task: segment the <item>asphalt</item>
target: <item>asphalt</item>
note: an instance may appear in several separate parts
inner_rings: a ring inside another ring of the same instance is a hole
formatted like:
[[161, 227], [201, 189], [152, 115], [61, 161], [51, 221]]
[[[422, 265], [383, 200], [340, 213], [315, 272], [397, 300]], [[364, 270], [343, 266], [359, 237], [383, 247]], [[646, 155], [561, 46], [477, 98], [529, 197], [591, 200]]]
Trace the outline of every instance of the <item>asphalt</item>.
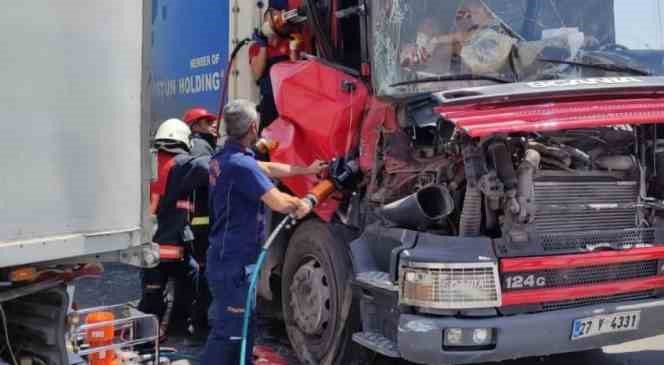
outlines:
[[[499, 364], [482, 364], [486, 365], [614, 365], [664, 365], [664, 336], [656, 337], [591, 351], [537, 358], [529, 358], [504, 362]], [[96, 306], [109, 305], [134, 301], [140, 297], [140, 290], [139, 271], [131, 267], [115, 264], [106, 264], [104, 275], [100, 278], [90, 278], [81, 280], [76, 286], [75, 303], [81, 308]], [[289, 347], [285, 332], [280, 322], [268, 323], [266, 331], [258, 336], [258, 342], [269, 346], [288, 359], [290, 364], [298, 365]], [[183, 354], [197, 357], [204, 345], [203, 340], [193, 340], [184, 333], [175, 334], [170, 337], [164, 346], [174, 347]], [[395, 365], [394, 363], [378, 359], [371, 365]], [[398, 365], [407, 365], [407, 363], [402, 363]]]

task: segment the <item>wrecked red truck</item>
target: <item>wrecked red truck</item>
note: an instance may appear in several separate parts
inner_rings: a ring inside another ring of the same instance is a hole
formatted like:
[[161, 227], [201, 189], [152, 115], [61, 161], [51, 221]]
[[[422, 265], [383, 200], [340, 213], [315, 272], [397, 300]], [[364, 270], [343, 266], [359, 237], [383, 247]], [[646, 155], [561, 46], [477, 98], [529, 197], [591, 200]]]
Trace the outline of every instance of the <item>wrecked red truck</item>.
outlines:
[[[587, 350], [664, 333], [664, 126], [664, 33], [658, 1], [596, 0], [585, 1], [467, 0], [343, 0], [301, 2], [318, 53], [301, 61], [280, 63], [272, 69], [273, 88], [280, 116], [263, 134], [280, 145], [269, 157], [274, 161], [304, 165], [316, 159], [334, 160], [330, 175], [338, 191], [316, 209], [316, 216], [300, 223], [272, 247], [258, 292], [265, 305], [283, 314], [291, 343], [303, 364], [348, 364], [372, 352], [421, 364], [465, 364]], [[317, 182], [316, 178], [285, 178], [281, 187], [303, 197]]]

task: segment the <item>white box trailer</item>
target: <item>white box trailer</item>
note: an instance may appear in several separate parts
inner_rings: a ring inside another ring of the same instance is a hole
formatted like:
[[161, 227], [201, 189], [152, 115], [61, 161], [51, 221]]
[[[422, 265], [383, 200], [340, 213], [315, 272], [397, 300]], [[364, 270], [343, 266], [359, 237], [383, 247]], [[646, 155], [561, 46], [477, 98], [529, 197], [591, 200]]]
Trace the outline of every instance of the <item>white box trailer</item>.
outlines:
[[3, 157], [0, 192], [0, 268], [107, 253], [137, 247], [149, 241], [150, 231], [146, 210], [148, 186], [151, 176], [146, 116], [149, 111], [144, 103], [147, 79], [143, 49], [143, 3], [135, 0], [54, 2], [46, 0], [35, 0], [9, 5], [0, 15], [0, 31], [5, 37], [0, 52], [0, 76], [3, 86], [0, 90], [0, 153]]
[[16, 269], [27, 268], [23, 274], [54, 267], [71, 271], [77, 264], [101, 261], [121, 261], [136, 265], [155, 265], [157, 257], [150, 242], [152, 231], [148, 208], [148, 190], [153, 171], [149, 148], [149, 57], [151, 0], [74, 0], [66, 1], [32, 0], [8, 3], [0, 14], [0, 30], [3, 40], [0, 50], [0, 168], [0, 302], [6, 311], [12, 337], [16, 342], [32, 336], [44, 338], [23, 342], [25, 350], [40, 354], [47, 363], [64, 363], [63, 341], [64, 313], [68, 304], [63, 278], [56, 276], [46, 281], [24, 282], [12, 281], [11, 273], [22, 273]]

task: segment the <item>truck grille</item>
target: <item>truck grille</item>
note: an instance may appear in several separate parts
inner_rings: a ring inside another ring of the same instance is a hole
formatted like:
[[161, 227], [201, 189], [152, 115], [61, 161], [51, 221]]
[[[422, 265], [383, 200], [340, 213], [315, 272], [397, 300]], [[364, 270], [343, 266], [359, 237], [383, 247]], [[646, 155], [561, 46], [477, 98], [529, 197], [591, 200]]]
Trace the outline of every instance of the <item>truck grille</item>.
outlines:
[[[530, 272], [516, 272], [505, 273], [503, 277], [503, 290], [504, 292], [537, 288], [553, 288], [568, 287], [580, 285], [589, 285], [626, 280], [650, 277], [658, 274], [658, 260], [651, 260], [649, 261], [631, 262], [611, 265], [593, 266], [573, 268], [557, 270], [546, 270]], [[529, 279], [533, 286], [523, 285]]]
[[426, 308], [445, 309], [483, 308], [500, 306], [501, 298], [497, 264], [493, 263], [448, 264], [403, 263], [400, 269], [400, 303]]
[[600, 231], [589, 230], [584, 232], [558, 233], [551, 233], [540, 235], [542, 246], [545, 251], [573, 251], [581, 249], [586, 249], [594, 246], [599, 247], [606, 245], [613, 247], [629, 246], [648, 245], [655, 244], [655, 229], [635, 229], [612, 230]]
[[645, 291], [643, 292], [639, 292], [607, 296], [603, 296], [586, 298], [557, 302], [546, 303], [542, 305], [542, 311], [549, 312], [547, 311], [552, 311], [568, 309], [586, 306], [632, 301], [644, 300], [653, 298], [654, 296], [653, 291]]

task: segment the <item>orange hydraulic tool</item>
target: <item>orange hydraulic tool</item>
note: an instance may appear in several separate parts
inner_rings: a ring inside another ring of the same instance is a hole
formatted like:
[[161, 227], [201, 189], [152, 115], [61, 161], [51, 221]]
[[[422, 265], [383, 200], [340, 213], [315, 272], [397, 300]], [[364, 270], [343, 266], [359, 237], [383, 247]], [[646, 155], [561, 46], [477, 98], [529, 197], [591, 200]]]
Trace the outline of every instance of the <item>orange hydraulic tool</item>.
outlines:
[[328, 179], [324, 179], [314, 186], [307, 194], [304, 198], [310, 201], [313, 207], [317, 206], [320, 203], [326, 199], [334, 192], [336, 188], [334, 182]]
[[293, 25], [305, 22], [308, 18], [304, 15], [305, 11], [302, 9], [290, 9], [292, 10], [271, 11], [271, 24], [274, 31], [278, 34], [282, 36], [286, 36], [294, 32]]

